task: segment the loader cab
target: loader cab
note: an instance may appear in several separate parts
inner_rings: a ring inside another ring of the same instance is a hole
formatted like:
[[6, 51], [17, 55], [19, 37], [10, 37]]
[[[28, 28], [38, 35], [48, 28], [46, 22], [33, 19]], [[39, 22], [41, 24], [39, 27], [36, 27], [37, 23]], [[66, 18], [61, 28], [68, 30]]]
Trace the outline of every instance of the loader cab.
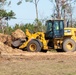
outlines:
[[64, 36], [64, 24], [63, 20], [47, 20], [46, 23], [46, 33], [45, 34], [47, 39], [54, 38], [60, 38]]

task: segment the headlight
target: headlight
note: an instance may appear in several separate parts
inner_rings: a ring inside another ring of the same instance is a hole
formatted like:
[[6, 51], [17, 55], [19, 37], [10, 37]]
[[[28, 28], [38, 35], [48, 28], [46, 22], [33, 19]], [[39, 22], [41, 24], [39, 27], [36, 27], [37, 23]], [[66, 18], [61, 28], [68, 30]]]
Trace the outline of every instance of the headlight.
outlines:
[[70, 33], [72, 31], [70, 30], [64, 30], [65, 33]]

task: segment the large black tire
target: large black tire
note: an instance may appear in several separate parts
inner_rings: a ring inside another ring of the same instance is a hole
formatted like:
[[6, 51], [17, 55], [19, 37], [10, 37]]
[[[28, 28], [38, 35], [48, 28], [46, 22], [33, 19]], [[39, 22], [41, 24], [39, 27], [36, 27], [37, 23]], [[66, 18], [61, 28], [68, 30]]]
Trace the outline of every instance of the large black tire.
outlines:
[[63, 51], [68, 52], [74, 52], [76, 49], [76, 44], [74, 40], [70, 39], [65, 39], [63, 42]]
[[30, 52], [40, 52], [41, 50], [41, 48], [38, 42], [34, 40], [31, 40], [27, 45], [27, 50]]

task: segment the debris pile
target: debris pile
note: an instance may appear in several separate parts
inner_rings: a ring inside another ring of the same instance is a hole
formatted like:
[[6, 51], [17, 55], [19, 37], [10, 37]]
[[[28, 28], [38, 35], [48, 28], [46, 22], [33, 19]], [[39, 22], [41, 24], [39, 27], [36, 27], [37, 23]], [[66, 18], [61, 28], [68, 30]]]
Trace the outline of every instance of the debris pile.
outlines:
[[12, 53], [23, 52], [19, 49], [13, 49], [12, 47], [8, 47], [10, 46], [3, 44], [5, 43], [0, 42], [0, 53]]
[[18, 29], [15, 31], [11, 33], [13, 34], [9, 35], [8, 35], [0, 33], [0, 53], [3, 52], [7, 53], [11, 53], [16, 52], [14, 53], [18, 52], [22, 52], [22, 50], [18, 49], [13, 49], [11, 46], [12, 41], [13, 41], [20, 38], [25, 38], [26, 36], [24, 32], [22, 30]]
[[0, 42], [1, 42], [5, 43], [7, 40], [8, 35], [7, 35], [0, 33]]
[[19, 39], [23, 39], [27, 36], [25, 34], [22, 30], [18, 29], [16, 31], [12, 32], [12, 34], [11, 35], [13, 40]]

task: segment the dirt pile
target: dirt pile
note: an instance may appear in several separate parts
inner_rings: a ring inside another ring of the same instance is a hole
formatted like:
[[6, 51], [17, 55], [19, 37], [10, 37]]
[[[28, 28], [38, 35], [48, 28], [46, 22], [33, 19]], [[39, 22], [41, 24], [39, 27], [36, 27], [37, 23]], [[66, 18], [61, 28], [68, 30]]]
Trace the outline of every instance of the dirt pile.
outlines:
[[9, 35], [8, 35], [0, 33], [0, 53], [4, 52], [5, 53], [15, 53], [18, 52], [16, 53], [21, 52], [23, 51], [19, 49], [13, 49], [11, 46], [12, 41], [13, 41], [20, 38], [25, 38], [26, 36], [24, 32], [22, 30], [18, 29], [15, 31], [11, 33], [13, 34]]
[[1, 42], [5, 43], [7, 40], [8, 35], [7, 35], [0, 33], [0, 42]]
[[12, 32], [12, 34], [11, 35], [13, 40], [20, 39], [18, 38], [23, 38], [23, 40], [26, 36], [24, 32], [20, 29], [15, 30], [17, 31]]
[[8, 45], [8, 46], [12, 46], [11, 45], [12, 40], [11, 35], [8, 35], [0, 33], [0, 42], [1, 42]]
[[3, 44], [5, 43], [0, 42], [0, 53], [14, 53], [23, 52], [19, 49], [13, 49], [12, 47], [8, 47], [10, 46]]
[[10, 46], [11, 46], [12, 41], [16, 40], [17, 39], [22, 39], [23, 37], [23, 40], [26, 36], [24, 32], [20, 29], [15, 30], [14, 33], [13, 31], [11, 35], [8, 35], [0, 33], [0, 42], [2, 42], [7, 45]]

